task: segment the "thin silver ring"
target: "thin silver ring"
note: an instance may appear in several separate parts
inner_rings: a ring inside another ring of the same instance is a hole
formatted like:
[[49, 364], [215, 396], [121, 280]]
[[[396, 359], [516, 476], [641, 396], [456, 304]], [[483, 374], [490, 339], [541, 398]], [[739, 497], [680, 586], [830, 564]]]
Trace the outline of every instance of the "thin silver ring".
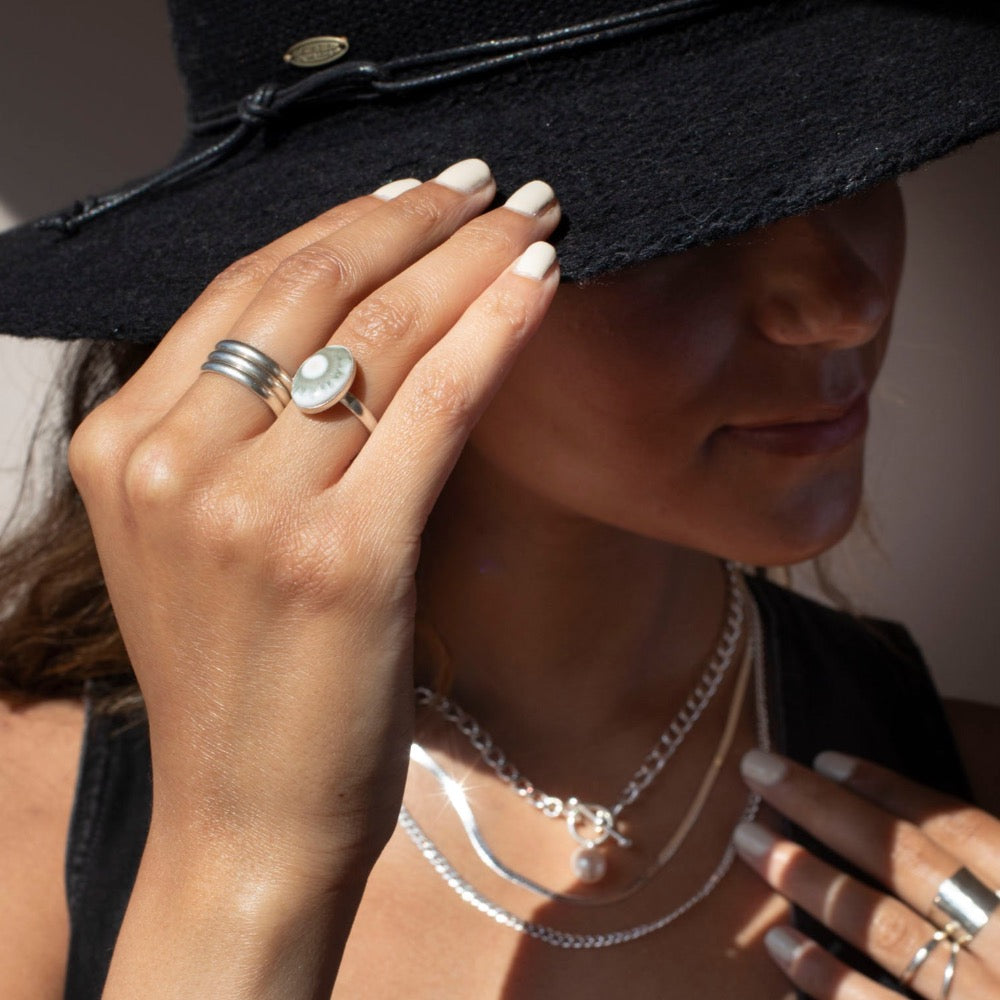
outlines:
[[958, 943], [964, 945], [972, 941], [987, 923], [1000, 904], [997, 892], [989, 888], [967, 869], [963, 867], [941, 882], [936, 891], [930, 913], [932, 922], [944, 929]]
[[348, 348], [341, 345], [328, 345], [305, 359], [292, 379], [291, 390], [291, 399], [303, 413], [314, 414], [326, 411], [339, 403], [345, 406], [371, 433], [376, 428], [377, 420], [360, 399], [348, 391], [357, 376], [357, 365], [352, 353]]
[[222, 375], [249, 389], [267, 404], [277, 418], [290, 401], [291, 377], [275, 361], [252, 346], [236, 340], [223, 340], [218, 342], [201, 367], [202, 371], [211, 372]]
[[919, 948], [899, 977], [899, 983], [904, 987], [910, 984], [918, 971], [926, 961], [940, 942], [948, 938], [947, 932], [939, 929], [934, 934], [929, 941]]

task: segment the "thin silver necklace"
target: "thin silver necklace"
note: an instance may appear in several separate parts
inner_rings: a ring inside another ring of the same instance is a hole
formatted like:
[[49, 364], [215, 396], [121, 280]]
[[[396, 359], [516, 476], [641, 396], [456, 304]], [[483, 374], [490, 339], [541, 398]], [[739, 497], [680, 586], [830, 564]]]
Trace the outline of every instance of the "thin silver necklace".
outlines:
[[[523, 919], [485, 897], [459, 874], [446, 857], [402, 805], [398, 821], [402, 829], [441, 878], [461, 899], [498, 923], [551, 946], [570, 950], [597, 949], [628, 943], [662, 929], [677, 920], [710, 894], [730, 870], [735, 858], [735, 848], [730, 839], [720, 860], [700, 888], [673, 910], [653, 921], [617, 931], [584, 934], [569, 932]], [[755, 603], [751, 599], [748, 642], [752, 648], [758, 746], [764, 750], [770, 749], [762, 627]], [[753, 821], [760, 807], [761, 797], [752, 792], [738, 822]]]
[[[739, 571], [734, 562], [724, 561], [727, 578], [727, 605], [726, 620], [713, 656], [681, 709], [661, 734], [610, 808], [573, 796], [565, 799], [546, 793], [521, 773], [478, 722], [453, 701], [424, 687], [416, 688], [417, 705], [431, 707], [468, 739], [483, 761], [504, 783], [548, 818], [565, 819], [568, 832], [577, 845], [571, 857], [571, 871], [581, 882], [596, 883], [607, 873], [607, 862], [602, 847], [611, 839], [621, 848], [631, 848], [632, 842], [616, 826], [624, 809], [636, 801], [658, 776], [707, 708], [726, 675], [742, 636], [747, 604]], [[426, 766], [434, 774], [433, 764], [426, 765], [418, 752], [417, 763]]]
[[741, 714], [752, 669], [752, 646], [747, 642], [725, 722], [715, 751], [693, 799], [674, 831], [650, 865], [626, 887], [611, 894], [596, 895], [576, 893], [565, 893], [550, 889], [504, 864], [490, 847], [479, 828], [470, 802], [460, 782], [447, 773], [420, 744], [414, 742], [411, 747], [410, 760], [428, 771], [437, 782], [447, 801], [457, 815], [467, 838], [480, 860], [496, 874], [508, 881], [549, 900], [591, 907], [614, 904], [629, 898], [650, 883], [678, 852], [699, 818], [731, 748]]

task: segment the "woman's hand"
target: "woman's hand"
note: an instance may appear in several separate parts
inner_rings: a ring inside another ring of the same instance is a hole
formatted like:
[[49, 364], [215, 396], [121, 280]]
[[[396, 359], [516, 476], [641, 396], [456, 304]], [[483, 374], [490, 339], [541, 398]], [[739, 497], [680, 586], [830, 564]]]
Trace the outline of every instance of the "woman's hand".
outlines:
[[[534, 270], [514, 262], [556, 226], [560, 212], [548, 186], [533, 181], [502, 208], [486, 213], [496, 186], [482, 161], [462, 161], [428, 184], [402, 183], [335, 208], [230, 267], [207, 288], [128, 383], [84, 421], [70, 444], [70, 466], [90, 517], [110, 596], [148, 710], [154, 779], [153, 818], [142, 867], [114, 960], [122, 995], [150, 995], [154, 979], [167, 995], [227, 995], [215, 968], [198, 979], [193, 952], [206, 945], [205, 965], [240, 965], [239, 948], [249, 948], [281, 996], [314, 995], [280, 976], [321, 963], [319, 994], [332, 976], [326, 954], [337, 955], [369, 871], [393, 829], [404, 785], [413, 713], [412, 645], [415, 571], [424, 522], [474, 423], [542, 317], [559, 281], [550, 247], [533, 250]], [[293, 373], [304, 359], [330, 342], [349, 346], [361, 372], [351, 389], [380, 420], [372, 435], [342, 406], [311, 417], [290, 404], [279, 417], [241, 384], [198, 369], [218, 340], [247, 341]], [[305, 898], [318, 937], [295, 937]], [[322, 909], [337, 895], [350, 901], [328, 927]], [[273, 920], [273, 938], [257, 949], [259, 922]], [[221, 924], [245, 924], [227, 943]], [[172, 935], [178, 963], [164, 971]]]
[[[752, 750], [743, 760], [744, 778], [766, 801], [849, 862], [873, 877], [887, 891], [876, 891], [757, 823], [739, 826], [735, 840], [743, 859], [779, 892], [877, 962], [895, 980], [904, 979], [919, 996], [957, 1000], [993, 1000], [1000, 997], [1000, 909], [971, 940], [961, 947], [939, 932], [949, 920], [933, 906], [940, 884], [965, 868], [989, 888], [988, 901], [1000, 883], [1000, 821], [978, 809], [916, 784], [884, 768], [837, 753], [823, 753], [816, 759], [816, 773], [775, 755]], [[766, 937], [771, 954], [793, 982], [815, 1000], [887, 1000], [900, 994], [849, 968], [817, 944], [791, 928], [775, 928]]]

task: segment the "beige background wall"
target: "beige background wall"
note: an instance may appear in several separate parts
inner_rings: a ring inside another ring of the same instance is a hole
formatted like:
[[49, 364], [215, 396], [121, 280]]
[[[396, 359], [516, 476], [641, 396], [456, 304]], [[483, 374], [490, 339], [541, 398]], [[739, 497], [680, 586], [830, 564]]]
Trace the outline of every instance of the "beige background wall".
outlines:
[[[1000, 560], [998, 395], [1000, 391], [1000, 139], [990, 139], [904, 179], [910, 230], [910, 249], [892, 349], [874, 403], [869, 449], [868, 501], [884, 557], [856, 532], [833, 554], [836, 577], [863, 609], [907, 622], [923, 648], [945, 693], [1000, 703], [1000, 612], [996, 605], [996, 568]], [[167, 46], [165, 16], [158, 0], [98, 0], [91, 4], [38, 0], [6, 16], [0, 49], [0, 227], [26, 219], [85, 194], [107, 190], [166, 161], [182, 134], [181, 98]], [[58, 360], [58, 350], [47, 344], [18, 344], [0, 337], [4, 391], [0, 396], [0, 518], [10, 510], [28, 432], [48, 368]]]

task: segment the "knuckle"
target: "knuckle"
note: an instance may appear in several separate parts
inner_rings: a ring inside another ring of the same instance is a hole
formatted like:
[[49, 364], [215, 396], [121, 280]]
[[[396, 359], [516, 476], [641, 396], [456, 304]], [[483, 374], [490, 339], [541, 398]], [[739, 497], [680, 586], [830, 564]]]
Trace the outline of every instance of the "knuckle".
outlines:
[[491, 219], [479, 218], [465, 228], [463, 235], [471, 244], [471, 248], [479, 258], [495, 259], [500, 262], [506, 262], [514, 259], [523, 250], [523, 243], [511, 232], [497, 226]]
[[209, 292], [226, 296], [259, 290], [273, 274], [276, 264], [272, 257], [262, 251], [257, 251], [233, 262], [229, 265], [213, 279], [208, 288]]
[[123, 472], [122, 487], [127, 504], [136, 512], [164, 509], [178, 510], [191, 493], [190, 477], [187, 467], [190, 461], [179, 443], [169, 434], [154, 432], [136, 445], [126, 460]]
[[481, 302], [481, 313], [485, 321], [493, 325], [501, 326], [512, 334], [523, 332], [529, 324], [530, 316], [528, 305], [520, 296], [505, 288], [494, 288], [487, 293]]
[[351, 286], [357, 269], [344, 249], [320, 244], [313, 244], [299, 250], [282, 261], [275, 270], [272, 279], [280, 288], [284, 297], [294, 300], [318, 285], [329, 287]]
[[110, 474], [121, 465], [122, 440], [122, 425], [114, 416], [109, 400], [100, 404], [85, 417], [71, 437], [68, 444], [67, 463], [72, 480], [82, 492], [113, 480]]
[[933, 850], [926, 836], [921, 829], [909, 821], [900, 821], [896, 825], [890, 852], [891, 872], [904, 876], [933, 877], [934, 867], [932, 855]]
[[949, 811], [934, 818], [932, 825], [935, 838], [951, 846], [953, 851], [968, 845], [986, 842], [995, 823], [979, 810], [967, 806]]
[[414, 407], [416, 419], [431, 418], [438, 422], [452, 423], [458, 425], [463, 425], [475, 407], [475, 396], [470, 381], [464, 377], [461, 368], [435, 363], [425, 365], [416, 389]]
[[901, 905], [893, 905], [887, 902], [876, 909], [872, 916], [868, 931], [869, 943], [876, 955], [883, 954], [897, 955], [902, 954], [910, 954], [917, 947], [915, 931], [915, 918]]
[[442, 219], [444, 215], [444, 209], [438, 201], [425, 192], [420, 196], [412, 198], [396, 199], [393, 203], [395, 211], [406, 221], [416, 223], [418, 227], [431, 228], [437, 225]]
[[347, 322], [350, 335], [375, 349], [408, 341], [424, 326], [421, 307], [396, 295], [372, 295], [353, 310]]

